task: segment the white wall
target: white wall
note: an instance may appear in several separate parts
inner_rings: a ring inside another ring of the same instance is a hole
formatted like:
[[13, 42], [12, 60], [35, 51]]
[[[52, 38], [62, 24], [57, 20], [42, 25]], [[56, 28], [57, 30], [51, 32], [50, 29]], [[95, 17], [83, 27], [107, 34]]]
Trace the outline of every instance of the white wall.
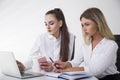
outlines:
[[[120, 11], [120, 0], [0, 0], [0, 51], [12, 51], [14, 52], [17, 59], [21, 61], [25, 61], [26, 60], [34, 41], [38, 35], [46, 31], [46, 29], [44, 25], [44, 15], [47, 11], [57, 7], [62, 9], [64, 13], [69, 29], [69, 31], [76, 35], [77, 42], [75, 42], [81, 44], [79, 43], [83, 40], [82, 39], [81, 27], [79, 19], [81, 13], [86, 9], [90, 7], [96, 7], [100, 8], [103, 12], [109, 25], [111, 29], [114, 34], [120, 34]], [[77, 44], [76, 46], [77, 50], [79, 47]]]

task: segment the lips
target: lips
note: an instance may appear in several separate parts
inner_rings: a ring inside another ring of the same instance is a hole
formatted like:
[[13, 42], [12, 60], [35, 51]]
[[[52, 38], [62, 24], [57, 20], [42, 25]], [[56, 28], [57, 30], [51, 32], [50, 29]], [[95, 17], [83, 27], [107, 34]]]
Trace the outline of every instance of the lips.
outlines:
[[51, 32], [51, 30], [48, 30], [48, 32]]
[[85, 32], [86, 35], [88, 35], [88, 32]]

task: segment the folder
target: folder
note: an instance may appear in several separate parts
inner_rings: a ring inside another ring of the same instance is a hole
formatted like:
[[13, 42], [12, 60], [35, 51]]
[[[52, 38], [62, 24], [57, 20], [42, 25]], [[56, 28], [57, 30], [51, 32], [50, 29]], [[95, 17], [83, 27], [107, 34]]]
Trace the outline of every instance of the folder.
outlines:
[[52, 77], [62, 78], [65, 79], [70, 80], [74, 80], [86, 78], [93, 77], [91, 75], [83, 71], [75, 71], [73, 72], [69, 72], [57, 73], [51, 72], [47, 72], [45, 75]]

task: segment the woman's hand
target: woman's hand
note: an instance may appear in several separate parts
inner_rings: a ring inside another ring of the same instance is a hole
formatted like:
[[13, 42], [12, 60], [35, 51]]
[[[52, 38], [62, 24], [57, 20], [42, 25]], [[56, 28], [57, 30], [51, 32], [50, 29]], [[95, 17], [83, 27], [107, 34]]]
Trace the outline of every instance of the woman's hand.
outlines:
[[25, 68], [25, 67], [22, 63], [17, 60], [16, 60], [18, 67], [21, 73], [23, 73]]
[[55, 61], [54, 64], [54, 66], [58, 69], [63, 69], [68, 68], [73, 66], [68, 62]]
[[68, 68], [62, 69], [55, 68], [54, 67], [53, 72], [57, 73], [66, 72], [72, 72], [72, 68]]
[[43, 58], [38, 59], [39, 64], [41, 69], [48, 72], [53, 70], [53, 68], [52, 63], [47, 61], [45, 57], [41, 57]]
[[68, 72], [68, 68], [71, 67], [69, 62], [67, 62], [55, 61], [53, 65], [54, 67], [53, 71], [57, 73], [62, 72]]
[[71, 68], [59, 69], [55, 68], [57, 69], [54, 69], [54, 72], [58, 73], [63, 72], [69, 72], [80, 71], [84, 71], [84, 67], [71, 67]]
[[52, 63], [47, 61], [48, 62], [40, 62], [40, 68], [43, 70], [48, 72], [53, 70], [53, 68]]
[[71, 63], [67, 62], [55, 61], [54, 64], [55, 67], [54, 67], [53, 71], [57, 73], [62, 72], [66, 72], [79, 71], [84, 71], [84, 67], [72, 67]]

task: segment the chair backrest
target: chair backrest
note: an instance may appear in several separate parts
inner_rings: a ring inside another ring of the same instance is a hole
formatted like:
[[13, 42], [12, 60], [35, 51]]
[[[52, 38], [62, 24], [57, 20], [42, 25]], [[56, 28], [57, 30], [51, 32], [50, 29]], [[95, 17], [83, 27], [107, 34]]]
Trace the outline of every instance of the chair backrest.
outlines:
[[76, 36], [74, 36], [73, 48], [72, 56], [71, 57], [71, 61], [74, 57], [75, 49], [75, 40]]
[[117, 61], [116, 65], [119, 72], [120, 70], [120, 35], [113, 35], [115, 36], [115, 40], [118, 45], [119, 49], [118, 47], [117, 56]]

